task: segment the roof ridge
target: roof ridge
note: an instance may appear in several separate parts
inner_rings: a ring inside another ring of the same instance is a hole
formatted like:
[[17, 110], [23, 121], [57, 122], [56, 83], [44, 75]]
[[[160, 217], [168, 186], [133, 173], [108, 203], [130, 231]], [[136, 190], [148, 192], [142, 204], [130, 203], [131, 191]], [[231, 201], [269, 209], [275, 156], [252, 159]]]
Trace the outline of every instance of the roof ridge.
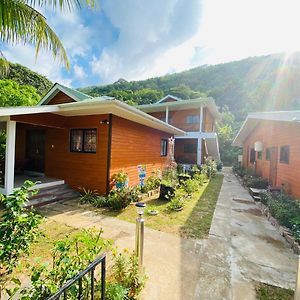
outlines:
[[84, 96], [87, 96], [87, 98], [93, 98], [93, 97], [80, 91], [76, 89], [71, 88], [62, 84], [56, 82], [55, 84], [56, 84], [62, 87], [72, 91], [73, 92], [79, 93]]

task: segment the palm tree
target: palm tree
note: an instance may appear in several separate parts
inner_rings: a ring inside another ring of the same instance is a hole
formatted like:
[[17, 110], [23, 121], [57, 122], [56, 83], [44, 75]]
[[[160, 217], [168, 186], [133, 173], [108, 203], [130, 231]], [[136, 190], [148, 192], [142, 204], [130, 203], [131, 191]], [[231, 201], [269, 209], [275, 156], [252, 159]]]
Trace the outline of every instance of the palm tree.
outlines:
[[[72, 11], [77, 8], [81, 8], [82, 6], [95, 7], [95, 0], [0, 0], [0, 41], [7, 44], [14, 45], [22, 43], [35, 45], [35, 56], [36, 58], [41, 48], [42, 48], [51, 52], [55, 58], [59, 60], [68, 69], [70, 66], [67, 54], [61, 42], [55, 33], [47, 23], [46, 19], [37, 9], [42, 7], [49, 6], [54, 9], [58, 8], [62, 11], [65, 10]], [[8, 68], [8, 63], [2, 53], [0, 53], [0, 72]]]

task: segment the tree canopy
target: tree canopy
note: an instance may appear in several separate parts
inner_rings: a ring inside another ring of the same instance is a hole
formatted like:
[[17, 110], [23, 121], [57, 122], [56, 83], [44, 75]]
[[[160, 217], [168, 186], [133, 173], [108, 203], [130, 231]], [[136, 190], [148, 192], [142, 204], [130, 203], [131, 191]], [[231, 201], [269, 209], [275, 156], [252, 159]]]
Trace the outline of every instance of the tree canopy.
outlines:
[[16, 82], [12, 80], [7, 79], [3, 79], [1, 80], [0, 81], [0, 106], [2, 107], [13, 106], [25, 106], [36, 105], [40, 98], [39, 94], [38, 94], [36, 89], [32, 86], [28, 85], [20, 85]]

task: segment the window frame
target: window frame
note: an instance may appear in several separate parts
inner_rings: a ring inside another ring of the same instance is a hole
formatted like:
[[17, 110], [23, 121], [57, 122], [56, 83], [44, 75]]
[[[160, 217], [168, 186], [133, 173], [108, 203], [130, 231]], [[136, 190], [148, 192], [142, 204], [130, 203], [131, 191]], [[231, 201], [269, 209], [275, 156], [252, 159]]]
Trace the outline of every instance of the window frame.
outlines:
[[263, 158], [263, 151], [258, 151], [257, 154], [257, 160], [262, 160]]
[[[166, 157], [168, 153], [168, 140], [166, 139], [161, 139], [160, 144], [160, 156], [162, 157]], [[164, 146], [165, 143], [165, 148]]]
[[[283, 164], [289, 164], [290, 158], [290, 145], [282, 145], [281, 147], [280, 145], [279, 158], [279, 162]], [[283, 149], [287, 149], [287, 157], [286, 161], [284, 158], [283, 160], [282, 153]]]
[[[69, 140], [69, 148], [70, 152], [74, 153], [78, 153], [93, 154], [97, 153], [97, 128], [72, 128], [70, 129]], [[95, 131], [96, 140], [95, 145], [96, 143], [96, 150], [94, 151], [89, 151], [85, 150], [85, 132], [87, 132], [88, 131]], [[72, 148], [72, 133], [75, 131], [81, 131], [82, 140], [82, 144], [81, 145], [82, 151], [77, 151], [73, 149]]]
[[252, 164], [254, 164], [256, 160], [256, 155], [255, 150], [254, 148], [250, 148], [249, 158], [249, 162]]
[[[200, 116], [198, 115], [187, 115], [186, 118], [186, 124], [198, 124], [200, 121]], [[189, 122], [189, 118], [193, 119], [192, 120], [192, 122]], [[194, 121], [194, 118], [197, 118], [197, 121]]]

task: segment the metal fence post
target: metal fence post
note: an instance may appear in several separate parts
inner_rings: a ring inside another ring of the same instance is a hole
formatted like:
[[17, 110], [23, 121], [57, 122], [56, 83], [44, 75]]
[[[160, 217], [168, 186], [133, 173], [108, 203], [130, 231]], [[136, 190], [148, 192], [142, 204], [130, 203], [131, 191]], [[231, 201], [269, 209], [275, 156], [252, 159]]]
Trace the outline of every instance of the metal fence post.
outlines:
[[296, 281], [295, 294], [294, 299], [296, 300], [300, 300], [300, 254], [298, 257], [298, 265], [297, 272]]

